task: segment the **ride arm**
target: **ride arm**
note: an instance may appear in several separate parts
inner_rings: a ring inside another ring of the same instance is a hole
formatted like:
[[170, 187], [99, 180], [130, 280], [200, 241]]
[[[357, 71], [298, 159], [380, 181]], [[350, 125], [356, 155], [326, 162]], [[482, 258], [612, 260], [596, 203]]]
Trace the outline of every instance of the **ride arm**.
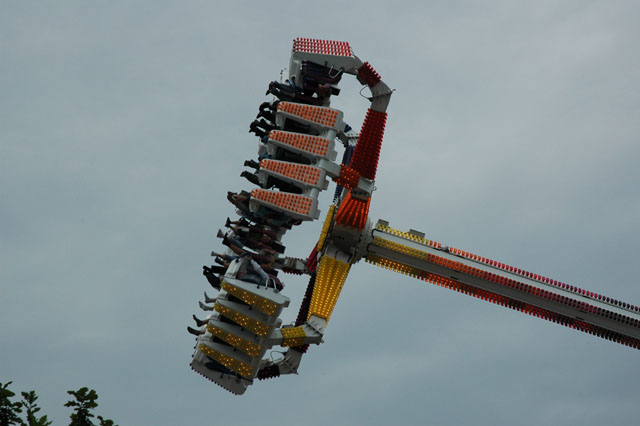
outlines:
[[388, 222], [380, 220], [371, 232], [371, 241], [367, 249], [366, 261], [373, 264], [507, 307], [635, 348], [640, 349], [640, 308], [591, 292], [451, 247], [443, 246], [439, 243], [425, 239], [423, 234], [415, 231], [403, 232], [389, 227]]

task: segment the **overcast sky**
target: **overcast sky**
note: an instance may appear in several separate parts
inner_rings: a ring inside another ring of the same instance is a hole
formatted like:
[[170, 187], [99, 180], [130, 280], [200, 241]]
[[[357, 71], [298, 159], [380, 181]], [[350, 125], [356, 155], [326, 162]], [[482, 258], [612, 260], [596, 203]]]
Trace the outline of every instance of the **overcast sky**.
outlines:
[[[357, 56], [370, 62], [394, 91], [370, 214], [402, 230], [419, 229], [432, 239], [634, 304], [640, 303], [637, 256], [640, 251], [640, 109], [639, 4], [633, 1], [520, 1], [322, 2], [318, 3], [189, 1], [27, 2], [0, 1], [0, 382], [14, 380], [13, 391], [36, 389], [43, 411], [59, 425], [68, 423], [67, 390], [89, 385], [99, 391], [100, 413], [123, 426], [235, 424], [384, 425], [390, 424], [477, 425], [637, 425], [640, 396], [640, 351], [362, 263], [353, 267], [321, 346], [310, 348], [297, 375], [254, 384], [243, 397], [234, 396], [189, 370], [194, 340], [185, 330], [207, 285], [200, 267], [211, 262], [208, 252], [221, 246], [214, 233], [234, 211], [224, 198], [226, 191], [251, 188], [240, 176], [243, 160], [256, 157], [257, 139], [246, 132], [268, 85], [288, 65], [292, 39], [299, 36], [349, 41]], [[345, 120], [359, 130], [368, 104], [354, 78], [345, 78], [333, 105], [345, 111]], [[299, 227], [285, 237], [288, 256], [306, 257], [318, 237], [320, 222]], [[294, 320], [307, 281], [285, 276], [285, 294], [293, 300], [284, 321]]]

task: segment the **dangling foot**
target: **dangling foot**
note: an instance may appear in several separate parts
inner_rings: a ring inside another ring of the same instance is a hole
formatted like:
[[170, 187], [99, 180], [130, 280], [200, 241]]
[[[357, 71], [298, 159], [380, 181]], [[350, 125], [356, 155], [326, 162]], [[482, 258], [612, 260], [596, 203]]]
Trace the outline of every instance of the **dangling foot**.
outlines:
[[213, 311], [214, 309], [215, 308], [206, 305], [200, 301], [198, 303], [200, 308], [205, 311]]
[[258, 186], [261, 186], [259, 178], [254, 174], [250, 173], [247, 171], [243, 171], [240, 175], [240, 176], [245, 178], [251, 182], [252, 183]]
[[206, 320], [202, 320], [198, 318], [194, 315], [192, 316], [198, 327], [201, 327], [207, 324], [209, 322]]
[[197, 330], [190, 327], [187, 327], [187, 331], [191, 334], [195, 336], [199, 336], [203, 334], [204, 334], [204, 330]]
[[208, 293], [204, 292], [205, 302], [208, 303], [214, 303], [216, 302], [216, 298], [211, 298], [206, 294]]
[[259, 169], [260, 165], [259, 163], [254, 160], [246, 160], [243, 165], [246, 167], [250, 167], [256, 169], [256, 170]]

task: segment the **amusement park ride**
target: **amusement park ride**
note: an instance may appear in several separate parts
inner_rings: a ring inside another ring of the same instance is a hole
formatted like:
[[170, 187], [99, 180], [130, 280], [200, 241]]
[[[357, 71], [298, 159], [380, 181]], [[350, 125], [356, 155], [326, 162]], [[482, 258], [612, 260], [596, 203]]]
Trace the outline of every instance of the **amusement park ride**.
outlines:
[[[229, 232], [218, 234], [226, 248], [224, 253], [212, 253], [218, 264], [204, 267], [203, 274], [219, 293], [214, 299], [206, 295], [199, 307], [209, 314], [205, 319], [194, 318], [198, 327], [188, 329], [196, 338], [195, 352], [191, 362], [192, 369], [234, 394], [243, 394], [256, 378], [265, 379], [296, 372], [310, 344], [321, 344], [325, 330], [352, 265], [364, 258], [366, 262], [632, 347], [640, 349], [640, 308], [617, 300], [427, 239], [424, 233], [413, 230], [405, 232], [392, 228], [384, 219], [372, 224], [368, 215], [387, 115], [386, 111], [392, 91], [368, 62], [362, 62], [345, 42], [298, 38], [294, 40], [286, 82], [271, 82], [267, 93], [278, 99], [260, 104], [258, 116], [249, 129], [259, 137], [258, 161], [246, 161], [245, 166], [256, 169], [255, 173], [243, 172], [243, 176], [258, 186], [250, 192], [228, 193], [228, 199], [237, 209], [239, 220], [225, 222]], [[283, 256], [282, 236], [292, 226], [319, 218], [318, 194], [327, 188], [329, 178], [337, 184], [332, 204], [328, 209], [318, 240], [306, 260]], [[353, 75], [371, 90], [370, 105], [359, 135], [343, 122], [343, 112], [330, 108], [330, 96], [339, 94], [338, 84], [345, 73]], [[295, 324], [283, 325], [279, 315], [291, 302], [283, 294], [278, 272], [309, 275], [310, 279]], [[265, 356], [274, 345], [288, 348], [282, 357], [274, 362]], [[345, 146], [342, 162], [336, 162], [338, 144]]]

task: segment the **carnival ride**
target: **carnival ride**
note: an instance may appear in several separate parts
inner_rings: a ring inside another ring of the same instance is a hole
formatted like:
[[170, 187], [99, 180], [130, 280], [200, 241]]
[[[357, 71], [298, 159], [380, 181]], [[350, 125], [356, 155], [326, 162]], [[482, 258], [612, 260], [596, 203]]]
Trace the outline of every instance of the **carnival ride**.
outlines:
[[[366, 262], [635, 348], [640, 350], [640, 308], [617, 300], [427, 239], [424, 233], [413, 230], [405, 232], [392, 228], [386, 220], [379, 220], [373, 225], [368, 216], [387, 115], [386, 111], [392, 92], [371, 65], [355, 56], [348, 42], [295, 38], [286, 81], [270, 83], [267, 93], [275, 97], [274, 101], [261, 103], [257, 118], [250, 126], [250, 131], [259, 137], [258, 161], [246, 161], [245, 166], [256, 169], [254, 173], [245, 172], [241, 175], [259, 187], [250, 192], [228, 193], [228, 199], [236, 208], [240, 218], [225, 224], [229, 231], [217, 233], [226, 247], [224, 254], [213, 252], [217, 265], [203, 266], [203, 274], [219, 294], [211, 299], [205, 292], [205, 302], [199, 302], [200, 308], [210, 314], [203, 320], [194, 315], [197, 327], [187, 329], [197, 337], [191, 368], [234, 394], [243, 394], [256, 378], [262, 380], [296, 372], [311, 343], [319, 345], [352, 265], [364, 258]], [[327, 188], [329, 178], [337, 184], [332, 203], [328, 209], [318, 241], [305, 260], [284, 256], [283, 236], [291, 227], [319, 218], [318, 194]], [[359, 135], [344, 122], [343, 112], [330, 107], [330, 96], [339, 94], [338, 84], [345, 73], [354, 76], [371, 90], [370, 105]], [[283, 285], [278, 276], [278, 272], [310, 276], [295, 324], [283, 325], [279, 315], [291, 302], [282, 293]], [[275, 346], [287, 348], [284, 356], [274, 361], [264, 355]], [[339, 143], [344, 146], [341, 164], [335, 162]]]

